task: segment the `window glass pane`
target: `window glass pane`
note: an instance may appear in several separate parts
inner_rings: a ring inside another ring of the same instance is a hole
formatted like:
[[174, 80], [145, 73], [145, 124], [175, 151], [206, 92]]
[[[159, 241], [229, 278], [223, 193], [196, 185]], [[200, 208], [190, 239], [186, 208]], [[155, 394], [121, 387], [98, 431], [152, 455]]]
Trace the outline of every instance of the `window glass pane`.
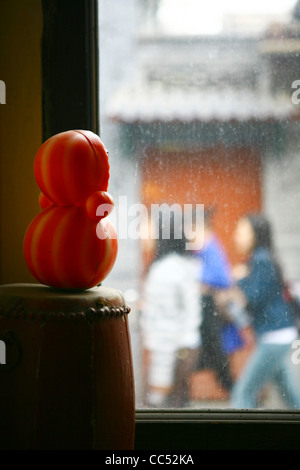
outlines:
[[100, 135], [109, 153], [111, 169], [109, 191], [115, 199], [115, 209], [112, 215], [119, 236], [119, 254], [114, 268], [105, 283], [122, 290], [131, 307], [130, 324], [135, 374], [137, 407], [288, 409], [300, 408], [300, 348], [298, 340], [299, 319], [294, 304], [300, 294], [300, 218], [299, 213], [300, 191], [299, 126], [300, 108], [300, 2], [289, 0], [241, 2], [237, 0], [101, 0], [99, 4], [100, 76]]

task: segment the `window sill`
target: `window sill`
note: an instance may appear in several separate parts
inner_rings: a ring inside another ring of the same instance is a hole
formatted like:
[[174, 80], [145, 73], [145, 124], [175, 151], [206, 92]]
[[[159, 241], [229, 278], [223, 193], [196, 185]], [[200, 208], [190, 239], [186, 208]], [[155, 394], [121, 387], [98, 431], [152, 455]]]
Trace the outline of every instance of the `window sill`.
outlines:
[[300, 411], [233, 411], [197, 410], [136, 410], [136, 425], [135, 450], [271, 450], [300, 450], [299, 426], [300, 422]]

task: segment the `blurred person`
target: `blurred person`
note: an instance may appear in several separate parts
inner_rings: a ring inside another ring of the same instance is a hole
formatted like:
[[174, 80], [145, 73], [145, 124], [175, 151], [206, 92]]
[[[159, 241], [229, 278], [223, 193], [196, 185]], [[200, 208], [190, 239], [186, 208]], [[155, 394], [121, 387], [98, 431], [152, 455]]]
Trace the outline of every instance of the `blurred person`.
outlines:
[[243, 216], [237, 224], [234, 236], [236, 246], [240, 253], [246, 256], [248, 263], [238, 268], [237, 278], [237, 286], [230, 291], [229, 297], [239, 301], [247, 309], [256, 338], [256, 346], [232, 391], [231, 404], [233, 408], [253, 409], [259, 407], [259, 398], [264, 386], [272, 382], [277, 386], [277, 390], [290, 408], [300, 408], [300, 399], [299, 386], [296, 382], [287, 359], [293, 342], [297, 337], [298, 333], [290, 307], [284, 296], [284, 287], [281, 270], [274, 256], [271, 228], [269, 222], [261, 215], [254, 215]]
[[231, 335], [233, 340], [232, 331], [235, 335], [235, 345], [230, 347], [241, 347], [241, 339], [237, 331], [229, 329], [225, 332], [224, 328], [233, 324], [224, 321], [224, 317], [221, 313], [215, 301], [215, 294], [219, 291], [227, 290], [232, 287], [232, 282], [231, 267], [225, 250], [213, 229], [213, 225], [212, 220], [215, 213], [215, 207], [207, 207], [204, 212], [204, 242], [202, 248], [198, 251], [197, 256], [199, 263], [198, 279], [200, 284], [201, 294], [202, 316], [201, 331], [202, 345], [200, 358], [197, 369], [206, 369], [214, 370], [221, 386], [228, 391], [231, 390], [233, 383], [232, 375], [230, 369], [228, 356], [223, 339]]
[[177, 236], [174, 227], [174, 218], [171, 213], [170, 228], [170, 236], [166, 238], [163, 235], [163, 217], [160, 218], [158, 239], [155, 244], [155, 257], [150, 267], [145, 281], [143, 305], [140, 319], [141, 337], [146, 358], [145, 371], [145, 397], [146, 405], [152, 407], [182, 407], [187, 405], [189, 401], [188, 381], [190, 373], [194, 370], [201, 341], [199, 328], [201, 321], [201, 314], [195, 262], [189, 251], [186, 250], [186, 240], [182, 221], [180, 228], [177, 220], [176, 224]]

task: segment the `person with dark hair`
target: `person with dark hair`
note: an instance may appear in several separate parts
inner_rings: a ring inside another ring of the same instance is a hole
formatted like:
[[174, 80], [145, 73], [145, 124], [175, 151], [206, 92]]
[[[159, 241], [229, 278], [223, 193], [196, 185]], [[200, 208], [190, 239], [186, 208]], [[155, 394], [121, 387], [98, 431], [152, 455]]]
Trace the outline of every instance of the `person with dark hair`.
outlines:
[[228, 289], [232, 287], [232, 282], [231, 267], [226, 253], [220, 241], [214, 231], [212, 221], [215, 211], [215, 207], [206, 207], [204, 213], [204, 242], [202, 248], [198, 251], [197, 256], [199, 263], [198, 278], [201, 291], [202, 321], [200, 329], [202, 340], [201, 352], [197, 367], [198, 370], [213, 370], [221, 387], [230, 392], [233, 384], [232, 375], [230, 369], [228, 356], [222, 342], [222, 332], [224, 324], [224, 317], [220, 313], [215, 302], [215, 296], [216, 292]]
[[[196, 268], [193, 258], [186, 249], [186, 241], [182, 218], [175, 216], [173, 212], [169, 214], [161, 214], [159, 222], [157, 242], [155, 248], [155, 257], [145, 281], [143, 303], [140, 320], [141, 336], [145, 359], [145, 383], [144, 400], [146, 406], [155, 407], [186, 406], [189, 400], [188, 391], [188, 379], [198, 356], [198, 349], [200, 345], [200, 337], [199, 328], [201, 320], [198, 285], [196, 279]], [[167, 223], [169, 230], [165, 230]]]
[[290, 408], [296, 409], [300, 408], [300, 390], [295, 381], [288, 359], [288, 354], [291, 350], [292, 343], [297, 337], [298, 333], [292, 313], [289, 306], [284, 297], [284, 289], [281, 270], [274, 256], [271, 227], [266, 218], [259, 214], [255, 214], [242, 217], [237, 224], [234, 236], [235, 243], [240, 253], [247, 257], [248, 261], [246, 268], [237, 283], [231, 294], [242, 303], [247, 309], [256, 338], [256, 346], [244, 369], [232, 390], [231, 403], [233, 408], [253, 409], [259, 407], [259, 396], [264, 386], [270, 383], [275, 383], [282, 398]]

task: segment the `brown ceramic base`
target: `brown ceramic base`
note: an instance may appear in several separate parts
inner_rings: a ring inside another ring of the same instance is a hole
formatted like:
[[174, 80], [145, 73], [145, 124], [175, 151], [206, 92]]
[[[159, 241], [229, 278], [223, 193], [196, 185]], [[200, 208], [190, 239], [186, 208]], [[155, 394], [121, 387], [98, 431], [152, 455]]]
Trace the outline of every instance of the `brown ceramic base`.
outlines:
[[127, 315], [130, 309], [126, 306], [122, 295], [118, 290], [101, 287], [75, 292], [57, 290], [37, 284], [14, 284], [0, 286], [0, 337], [6, 345], [6, 364], [0, 364], [0, 448], [5, 449], [132, 449], [134, 442], [134, 384], [130, 340]]

